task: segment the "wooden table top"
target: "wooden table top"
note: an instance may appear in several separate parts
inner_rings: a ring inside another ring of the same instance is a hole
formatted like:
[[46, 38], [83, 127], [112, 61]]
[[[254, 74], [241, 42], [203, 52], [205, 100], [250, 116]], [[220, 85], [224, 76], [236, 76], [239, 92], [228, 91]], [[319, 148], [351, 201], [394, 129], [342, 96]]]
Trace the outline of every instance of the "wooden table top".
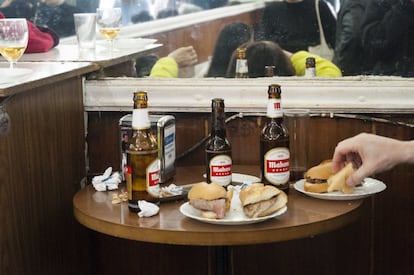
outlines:
[[[354, 221], [359, 217], [363, 200], [343, 201], [334, 201], [315, 199], [302, 194], [291, 188], [286, 213], [266, 221], [248, 225], [217, 225], [209, 224], [188, 218], [178, 210], [185, 200], [161, 203], [159, 215], [146, 218], [139, 218], [137, 214], [129, 211], [126, 203], [112, 205], [112, 195], [121, 193], [124, 189], [123, 184], [119, 190], [103, 192], [96, 191], [92, 186], [88, 186], [78, 191], [73, 200], [74, 214], [77, 220], [86, 227], [99, 232], [116, 237], [140, 241], [157, 243], [187, 245], [209, 245], [213, 246], [230, 245], [244, 245], [283, 241], [312, 236], [340, 228]], [[175, 179], [176, 184], [190, 184], [202, 181], [203, 167], [178, 167]], [[233, 171], [251, 175], [258, 175], [258, 167], [252, 166], [234, 166]]]

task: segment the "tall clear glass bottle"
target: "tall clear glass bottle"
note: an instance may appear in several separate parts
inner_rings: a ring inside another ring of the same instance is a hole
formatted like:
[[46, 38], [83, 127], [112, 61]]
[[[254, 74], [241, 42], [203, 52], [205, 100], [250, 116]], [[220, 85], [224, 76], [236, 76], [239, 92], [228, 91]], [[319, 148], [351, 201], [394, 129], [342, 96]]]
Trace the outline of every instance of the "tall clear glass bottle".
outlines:
[[224, 100], [220, 98], [214, 98], [212, 101], [211, 125], [210, 136], [206, 144], [205, 155], [206, 177], [208, 183], [215, 182], [225, 186], [231, 183], [232, 179], [232, 150], [231, 145], [226, 136], [225, 109]]
[[151, 131], [151, 126], [149, 117], [147, 93], [143, 91], [134, 92], [134, 107], [132, 115], [132, 137], [127, 145], [126, 152], [127, 158], [126, 177], [128, 197], [128, 206], [130, 211], [135, 212], [140, 212], [138, 204], [138, 200], [144, 200], [155, 203], [159, 203], [159, 165], [157, 140]]
[[283, 124], [283, 113], [281, 101], [281, 88], [278, 84], [273, 84], [268, 86], [268, 99], [266, 119], [264, 127], [262, 129], [260, 136], [260, 157], [261, 181], [266, 184], [271, 184], [288, 193], [289, 189], [290, 163], [289, 140], [289, 135], [287, 127]]

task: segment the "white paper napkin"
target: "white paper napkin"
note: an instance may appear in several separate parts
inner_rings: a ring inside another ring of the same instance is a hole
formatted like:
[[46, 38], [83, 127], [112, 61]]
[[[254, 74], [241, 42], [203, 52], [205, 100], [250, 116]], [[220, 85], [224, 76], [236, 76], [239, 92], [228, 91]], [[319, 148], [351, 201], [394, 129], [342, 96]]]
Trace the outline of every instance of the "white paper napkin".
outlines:
[[141, 217], [150, 217], [155, 215], [158, 214], [159, 210], [159, 207], [156, 205], [152, 203], [148, 202], [144, 200], [140, 200], [139, 202], [138, 200], [138, 205], [141, 211], [139, 213], [138, 211], [138, 216]]
[[118, 189], [118, 186], [121, 181], [121, 177], [119, 173], [120, 172], [116, 172], [112, 173], [112, 167], [108, 167], [105, 171], [103, 175], [93, 177], [92, 182], [93, 185], [96, 190], [99, 191], [113, 190]]

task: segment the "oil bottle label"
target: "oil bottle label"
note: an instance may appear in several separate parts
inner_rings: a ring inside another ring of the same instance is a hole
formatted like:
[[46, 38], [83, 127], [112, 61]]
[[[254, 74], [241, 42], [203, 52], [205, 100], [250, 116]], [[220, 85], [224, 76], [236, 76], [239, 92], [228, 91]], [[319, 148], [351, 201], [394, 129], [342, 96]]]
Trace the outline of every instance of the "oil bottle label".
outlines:
[[230, 184], [232, 179], [232, 162], [231, 158], [227, 155], [218, 155], [216, 156], [215, 156], [211, 159], [209, 164], [210, 168], [210, 179], [213, 183], [214, 182], [218, 183], [224, 186]]
[[147, 180], [146, 179], [147, 185], [147, 192], [156, 197], [160, 196], [159, 195], [160, 188], [159, 185], [159, 159], [156, 159], [148, 166], [146, 170]]
[[265, 171], [265, 178], [271, 183], [275, 185], [282, 185], [288, 182], [290, 174], [290, 160], [289, 162], [290, 156], [289, 149], [284, 147], [278, 147], [272, 149], [267, 152], [264, 157]]

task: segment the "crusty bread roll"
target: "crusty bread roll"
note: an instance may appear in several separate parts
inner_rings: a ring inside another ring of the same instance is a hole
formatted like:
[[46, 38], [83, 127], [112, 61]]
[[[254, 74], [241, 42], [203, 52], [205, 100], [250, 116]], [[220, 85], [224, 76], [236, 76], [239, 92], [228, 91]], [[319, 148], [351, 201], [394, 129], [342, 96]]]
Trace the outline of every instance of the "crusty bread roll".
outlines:
[[305, 173], [304, 190], [308, 192], [318, 193], [322, 193], [327, 192], [328, 186], [327, 181], [329, 177], [333, 175], [333, 165], [331, 160], [325, 160], [318, 165], [311, 168]]
[[226, 198], [227, 196], [227, 192], [225, 188], [219, 184], [214, 182], [210, 183], [210, 184], [205, 182], [201, 182], [196, 184], [189, 190], [188, 197], [188, 199], [192, 200], [194, 199], [215, 200], [213, 199]]
[[353, 192], [354, 187], [352, 186], [348, 186], [346, 183], [347, 178], [352, 174], [353, 170], [353, 168], [352, 163], [348, 163], [347, 165], [338, 172], [330, 177], [328, 180], [328, 187], [327, 191], [330, 192], [337, 191], [341, 191], [346, 194], [349, 194]]
[[205, 218], [214, 219], [222, 219], [230, 208], [233, 194], [233, 189], [230, 189], [229, 192], [222, 186], [220, 184], [212, 182], [212, 183], [201, 182], [194, 185], [189, 191], [187, 196], [189, 200], [189, 204], [195, 208], [201, 210], [201, 216]]
[[284, 207], [287, 203], [288, 199], [286, 194], [282, 191], [275, 187], [270, 185], [266, 185], [259, 183], [256, 183], [244, 188], [240, 191], [239, 197], [242, 204], [244, 213], [250, 218], [253, 218], [267, 216], [272, 214]]

